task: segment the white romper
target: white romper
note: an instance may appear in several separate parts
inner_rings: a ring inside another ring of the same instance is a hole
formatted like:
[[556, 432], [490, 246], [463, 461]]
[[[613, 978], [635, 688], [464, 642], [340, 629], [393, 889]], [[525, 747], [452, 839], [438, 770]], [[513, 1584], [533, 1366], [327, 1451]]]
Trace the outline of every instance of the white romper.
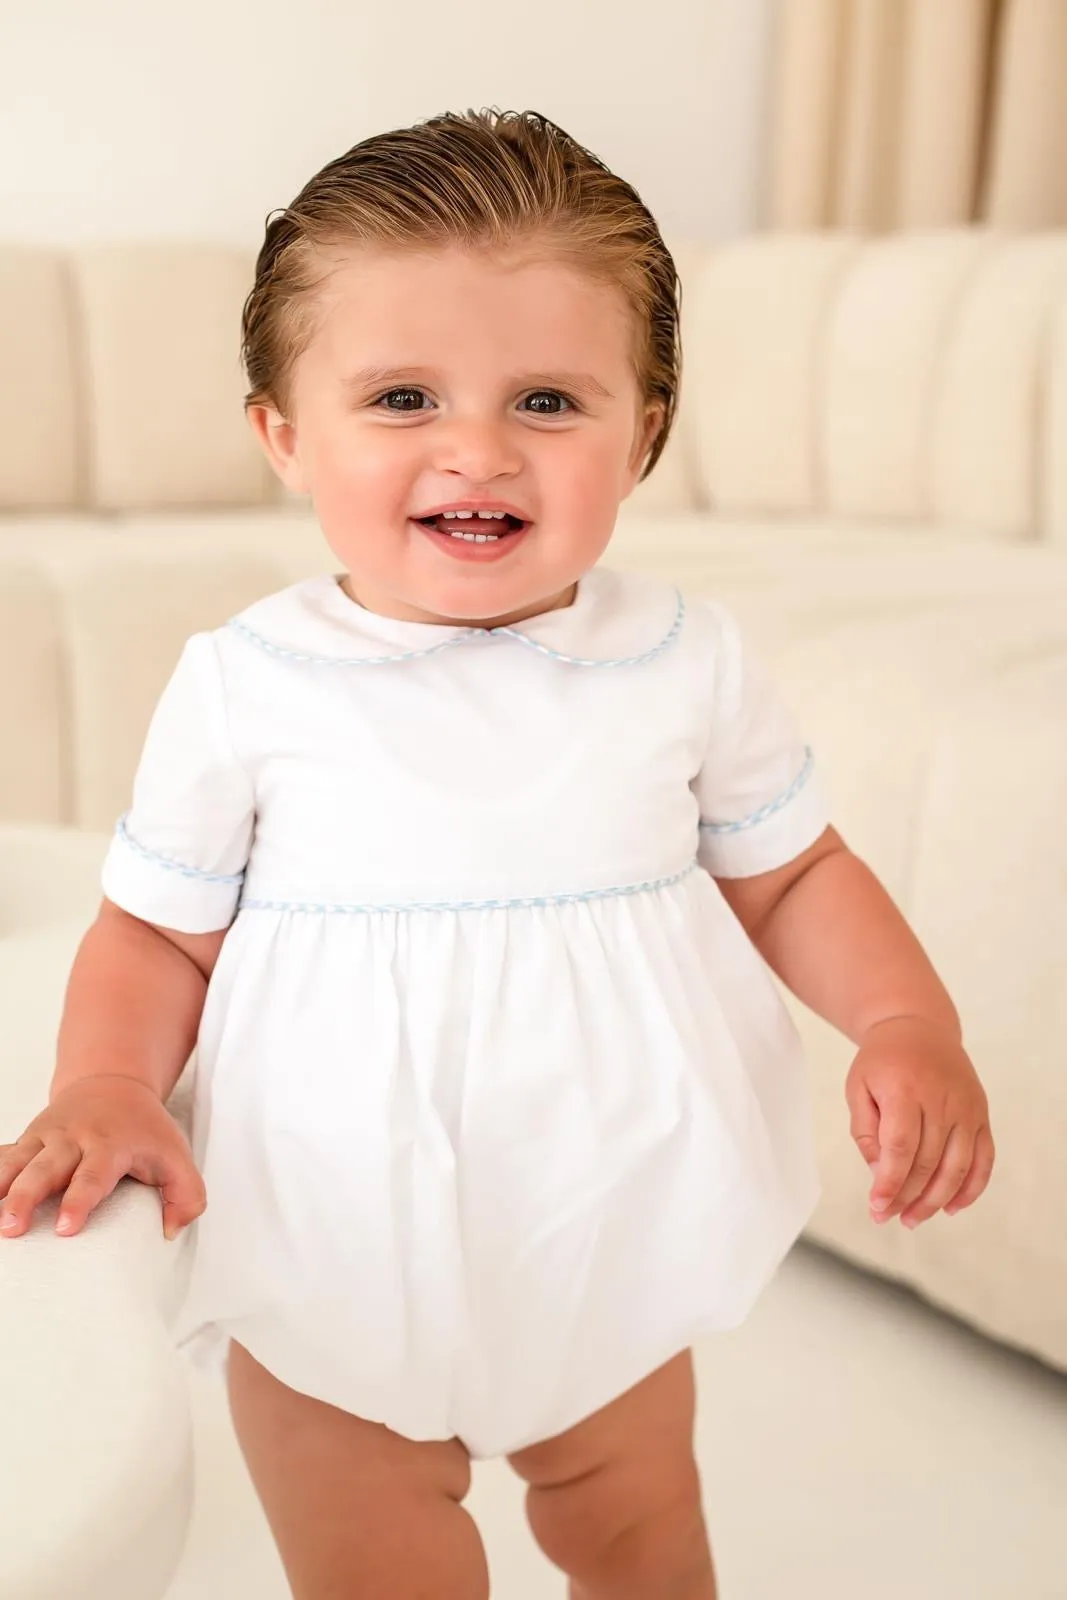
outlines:
[[577, 1424], [703, 1334], [740, 1323], [811, 1214], [818, 1194], [809, 1106], [797, 1034], [770, 976], [712, 879], [761, 873], [794, 859], [828, 825], [807, 749], [726, 612], [655, 581], [594, 569], [569, 607], [493, 631], [402, 621], [367, 612], [327, 576], [301, 582], [189, 641], [152, 720], [133, 792], [104, 867], [104, 894], [134, 915], [187, 933], [229, 928], [202, 1013], [195, 1076], [192, 1148], [209, 1200], [190, 1236], [191, 1273], [176, 1336], [196, 1362], [220, 1363], [231, 1335], [286, 1384], [418, 1440], [460, 1437], [477, 1458], [508, 1453]]

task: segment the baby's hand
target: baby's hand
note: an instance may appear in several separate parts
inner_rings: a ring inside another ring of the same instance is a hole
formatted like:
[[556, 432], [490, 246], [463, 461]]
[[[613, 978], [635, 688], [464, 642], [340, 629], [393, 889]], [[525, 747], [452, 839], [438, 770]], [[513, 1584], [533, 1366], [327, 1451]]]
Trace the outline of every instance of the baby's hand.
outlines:
[[71, 1083], [31, 1122], [15, 1145], [0, 1145], [0, 1200], [7, 1196], [0, 1215], [0, 1238], [20, 1236], [30, 1225], [36, 1206], [53, 1193], [65, 1191], [55, 1232], [72, 1236], [81, 1229], [89, 1213], [107, 1197], [126, 1173], [146, 1184], [161, 1188], [164, 1232], [169, 1240], [206, 1209], [206, 1190], [183, 1131], [150, 1086], [126, 1076], [89, 1076]]
[[863, 1039], [845, 1085], [853, 1138], [875, 1175], [870, 1201], [872, 1219], [882, 1224], [898, 1214], [906, 1227], [914, 1228], [943, 1208], [949, 1216], [974, 1203], [988, 1185], [995, 1157], [986, 1096], [974, 1068], [962, 1046], [947, 1030], [920, 1018], [899, 1017], [877, 1025]]

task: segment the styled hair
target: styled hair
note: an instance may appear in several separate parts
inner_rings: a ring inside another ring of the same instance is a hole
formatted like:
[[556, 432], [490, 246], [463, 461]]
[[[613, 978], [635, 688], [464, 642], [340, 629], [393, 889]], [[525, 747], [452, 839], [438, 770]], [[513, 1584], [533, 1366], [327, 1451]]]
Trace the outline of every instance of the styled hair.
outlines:
[[681, 291], [675, 265], [654, 219], [634, 189], [564, 131], [537, 112], [489, 110], [440, 114], [409, 127], [368, 137], [322, 168], [287, 207], [270, 215], [242, 319], [242, 356], [249, 386], [245, 405], [268, 403], [288, 415], [290, 372], [313, 334], [314, 291], [329, 276], [329, 250], [354, 243], [397, 250], [455, 246], [491, 250], [529, 243], [595, 280], [619, 287], [634, 316], [633, 369], [644, 404], [659, 403], [663, 419], [641, 474], [646, 478], [661, 455], [673, 423], [681, 372], [680, 323]]

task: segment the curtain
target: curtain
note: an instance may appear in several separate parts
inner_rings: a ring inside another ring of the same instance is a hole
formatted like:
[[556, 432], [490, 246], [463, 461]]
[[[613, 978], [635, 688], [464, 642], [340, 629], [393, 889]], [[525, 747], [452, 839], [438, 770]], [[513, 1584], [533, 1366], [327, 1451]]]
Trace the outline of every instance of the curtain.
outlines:
[[772, 228], [835, 227], [877, 231], [979, 222], [1010, 228], [1027, 229], [1067, 225], [1067, 0], [781, 0], [773, 74], [769, 169], [765, 213]]

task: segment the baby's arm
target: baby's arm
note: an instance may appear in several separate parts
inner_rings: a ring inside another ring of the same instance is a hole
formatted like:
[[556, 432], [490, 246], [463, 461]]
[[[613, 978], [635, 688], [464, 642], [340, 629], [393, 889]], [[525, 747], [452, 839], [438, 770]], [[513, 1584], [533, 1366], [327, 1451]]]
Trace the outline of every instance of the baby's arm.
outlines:
[[161, 1100], [168, 1097], [194, 1045], [209, 978], [235, 913], [254, 826], [253, 787], [234, 751], [217, 642], [211, 634], [190, 638], [153, 714], [135, 779], [132, 810], [120, 822], [102, 871], [105, 898], [99, 915], [81, 947], [69, 981], [52, 1097], [73, 1079], [105, 1073], [148, 1083]]
[[714, 697], [706, 756], [693, 784], [700, 815], [699, 857], [769, 966], [798, 997], [860, 1046], [845, 1086], [854, 1139], [874, 1172], [870, 1210], [878, 1222], [898, 1216], [913, 1227], [943, 1207], [949, 1215], [973, 1203], [988, 1184], [995, 1155], [985, 1094], [962, 1045], [959, 1016], [921, 946], [882, 885], [834, 832], [813, 761], [776, 686], [748, 649], [733, 618], [719, 606], [708, 606], [703, 619], [714, 645]]
[[57, 1047], [57, 1063], [49, 1093], [50, 1103], [71, 1084], [94, 1076], [125, 1077], [148, 1086], [161, 1101], [168, 1099], [194, 1047], [209, 980], [226, 934], [224, 930], [188, 935], [145, 922], [104, 899], [96, 920], [81, 943], [69, 979]]
[[750, 877], [717, 879], [720, 890], [766, 961], [798, 997], [857, 1044], [873, 1027], [902, 1016], [920, 1018], [960, 1039], [960, 1022], [955, 1008], [916, 937], [873, 872], [849, 850], [834, 828], [828, 828], [811, 847], [778, 869]]
[[943, 1207], [951, 1215], [973, 1203], [988, 1185], [995, 1154], [985, 1093], [962, 1046], [960, 1017], [919, 942], [877, 878], [830, 827], [810, 847], [784, 866], [749, 877], [717, 878], [720, 890], [770, 967], [797, 997], [860, 1046], [846, 1085], [854, 1139], [876, 1175], [871, 1194], [872, 1217], [882, 1223], [899, 1214], [905, 1226], [914, 1227]]

